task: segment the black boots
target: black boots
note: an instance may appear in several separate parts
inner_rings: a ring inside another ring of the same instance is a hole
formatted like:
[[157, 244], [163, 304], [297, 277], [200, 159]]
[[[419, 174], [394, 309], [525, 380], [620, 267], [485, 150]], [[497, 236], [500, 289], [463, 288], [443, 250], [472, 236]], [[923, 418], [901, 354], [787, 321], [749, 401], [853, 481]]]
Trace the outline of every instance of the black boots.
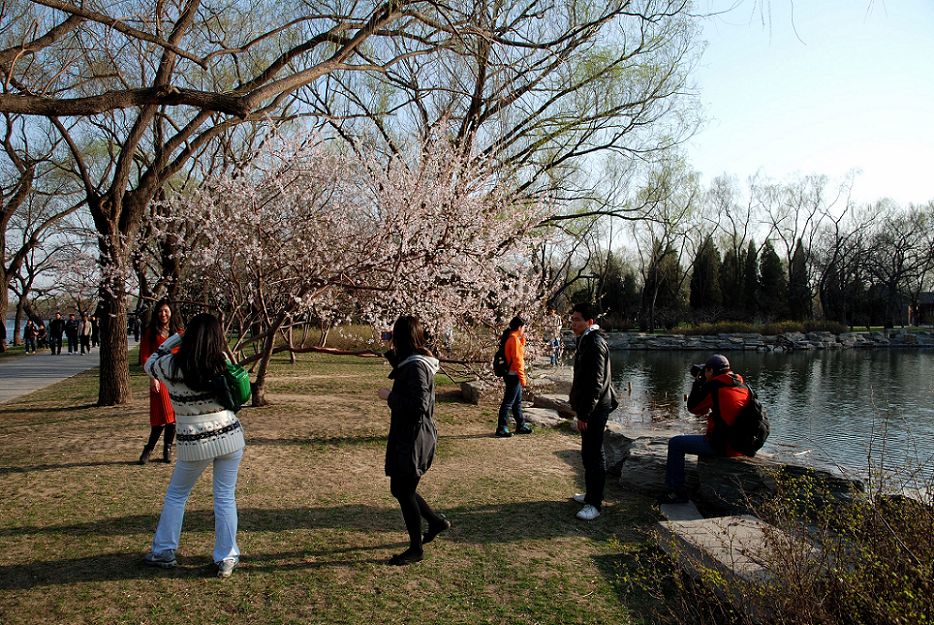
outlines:
[[172, 462], [174, 454], [174, 445], [168, 445], [168, 444], [164, 446], [163, 455], [163, 460], [166, 464], [170, 464]]
[[147, 464], [149, 462], [151, 453], [153, 448], [149, 446], [145, 446], [142, 452], [138, 461], [138, 464], [143, 465]]

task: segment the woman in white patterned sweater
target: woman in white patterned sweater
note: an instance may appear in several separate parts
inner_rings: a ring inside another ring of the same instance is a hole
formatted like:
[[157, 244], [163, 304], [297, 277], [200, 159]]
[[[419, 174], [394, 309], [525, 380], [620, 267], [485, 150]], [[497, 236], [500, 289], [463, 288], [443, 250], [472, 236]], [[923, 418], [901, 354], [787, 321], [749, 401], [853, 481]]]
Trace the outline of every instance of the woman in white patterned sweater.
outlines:
[[[146, 564], [163, 568], [176, 567], [175, 552], [178, 546], [186, 503], [197, 479], [208, 465], [213, 463], [213, 485], [215, 528], [215, 543], [213, 557], [219, 577], [228, 577], [238, 563], [240, 553], [236, 542], [237, 512], [235, 493], [238, 469], [245, 445], [242, 427], [235, 413], [220, 405], [212, 390], [211, 381], [225, 370], [227, 345], [221, 324], [213, 315], [202, 313], [192, 318], [183, 336], [176, 334], [166, 339], [144, 364], [145, 371], [167, 387], [175, 411], [177, 463], [166, 493], [162, 512], [150, 552], [143, 560]], [[170, 351], [180, 344], [177, 354]]]

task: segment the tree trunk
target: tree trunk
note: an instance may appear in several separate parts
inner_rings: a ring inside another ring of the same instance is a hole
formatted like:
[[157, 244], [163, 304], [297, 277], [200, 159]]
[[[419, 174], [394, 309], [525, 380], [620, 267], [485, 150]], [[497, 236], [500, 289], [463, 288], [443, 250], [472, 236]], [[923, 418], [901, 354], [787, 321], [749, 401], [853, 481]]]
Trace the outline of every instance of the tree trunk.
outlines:
[[[129, 386], [129, 373], [127, 333], [128, 321], [125, 295], [122, 288], [117, 292], [112, 292], [107, 288], [101, 287], [100, 294], [102, 315], [101, 322], [100, 370], [98, 406], [109, 406], [127, 403], [132, 397]], [[110, 285], [115, 286], [112, 279]]]

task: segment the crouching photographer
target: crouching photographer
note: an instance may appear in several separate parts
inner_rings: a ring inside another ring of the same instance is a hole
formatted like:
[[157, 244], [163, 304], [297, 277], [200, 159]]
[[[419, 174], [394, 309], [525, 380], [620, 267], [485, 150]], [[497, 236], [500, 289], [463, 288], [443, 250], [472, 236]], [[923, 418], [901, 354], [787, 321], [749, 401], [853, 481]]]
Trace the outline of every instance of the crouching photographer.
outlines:
[[744, 456], [730, 445], [728, 431], [733, 426], [742, 410], [752, 399], [751, 393], [741, 376], [731, 370], [729, 361], [724, 355], [712, 355], [703, 365], [692, 365], [690, 371], [694, 381], [687, 402], [687, 409], [693, 414], [707, 417], [706, 433], [702, 435], [681, 435], [671, 438], [668, 443], [666, 470], [666, 493], [659, 498], [659, 503], [683, 503], [688, 501], [688, 494], [685, 485], [685, 454], [703, 456]]

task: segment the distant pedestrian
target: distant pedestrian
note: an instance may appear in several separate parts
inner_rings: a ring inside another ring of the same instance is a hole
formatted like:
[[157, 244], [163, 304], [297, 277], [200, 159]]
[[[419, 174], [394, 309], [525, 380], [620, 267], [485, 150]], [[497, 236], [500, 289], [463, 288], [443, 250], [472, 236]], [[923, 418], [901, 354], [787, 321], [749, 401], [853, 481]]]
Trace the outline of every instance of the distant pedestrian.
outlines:
[[100, 318], [93, 314], [90, 318], [92, 330], [91, 333], [91, 346], [95, 348], [99, 346], [100, 342]]
[[54, 317], [49, 324], [49, 346], [52, 354], [60, 355], [62, 346], [62, 337], [65, 330], [65, 322], [60, 312], [56, 312]]
[[[149, 463], [150, 455], [164, 431], [163, 446], [163, 462], [170, 463], [172, 458], [176, 427], [175, 415], [167, 386], [155, 377], [150, 382], [149, 405], [149, 420], [151, 428], [149, 438], [139, 458], [139, 465]], [[174, 321], [171, 307], [167, 301], [161, 301], [153, 310], [153, 315], [147, 328], [143, 334], [139, 352], [140, 356], [140, 364], [144, 364], [166, 339], [178, 329], [178, 325]]]
[[557, 366], [560, 362], [563, 349], [562, 343], [560, 337], [556, 336], [550, 341], [549, 348], [550, 346], [550, 364], [553, 366]]
[[608, 346], [604, 335], [595, 321], [597, 312], [591, 304], [583, 303], [574, 305], [571, 317], [571, 327], [577, 338], [573, 370], [573, 378], [569, 401], [577, 416], [577, 427], [581, 435], [581, 452], [585, 475], [586, 492], [574, 495], [573, 499], [584, 506], [577, 514], [578, 519], [591, 521], [601, 514], [606, 479], [605, 460], [603, 441], [609, 415], [619, 404], [612, 384], [611, 369]]
[[46, 349], [48, 342], [48, 332], [45, 323], [40, 319], [37, 323], [37, 349]]
[[32, 353], [33, 354], [37, 353], [37, 328], [32, 320], [27, 320], [23, 331], [24, 347], [26, 354]]
[[65, 323], [64, 329], [68, 345], [68, 354], [78, 354], [78, 336], [79, 324], [74, 313], [69, 313], [68, 319]]
[[[385, 472], [390, 478], [390, 491], [400, 505], [410, 541], [409, 548], [391, 558], [389, 564], [399, 566], [419, 561], [423, 559], [423, 546], [450, 527], [450, 522], [442, 515], [436, 513], [416, 490], [420, 480], [432, 465], [437, 439], [437, 432], [433, 417], [435, 402], [434, 378], [439, 368], [439, 362], [427, 347], [423, 326], [417, 317], [401, 316], [395, 322], [392, 333], [392, 349], [385, 355], [394, 368], [388, 377], [393, 380], [392, 390], [383, 388], [378, 391], [379, 397], [387, 401], [391, 413], [386, 452]], [[422, 517], [427, 521], [427, 531], [422, 535]]]
[[500, 342], [508, 367], [508, 372], [503, 377], [505, 388], [498, 414], [498, 419], [495, 433], [496, 437], [509, 437], [513, 435], [507, 426], [510, 412], [515, 420], [515, 434], [530, 434], [533, 430], [525, 421], [522, 409], [522, 389], [527, 385], [527, 381], [524, 368], [524, 349], [526, 342], [526, 322], [522, 317], [516, 316], [510, 322], [508, 327], [501, 336]]
[[92, 325], [89, 314], [84, 314], [79, 324], [78, 328], [81, 352], [82, 355], [89, 353], [91, 348]]
[[130, 323], [130, 331], [134, 338], [134, 342], [138, 343], [140, 340], [141, 322], [138, 314], [133, 314], [130, 318], [129, 325]]

